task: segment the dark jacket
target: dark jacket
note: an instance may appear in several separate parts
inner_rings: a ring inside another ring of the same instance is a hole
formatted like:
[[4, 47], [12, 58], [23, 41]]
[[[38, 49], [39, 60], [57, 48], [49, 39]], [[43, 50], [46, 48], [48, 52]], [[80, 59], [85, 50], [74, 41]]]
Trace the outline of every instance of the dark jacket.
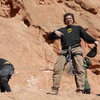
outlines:
[[0, 58], [0, 76], [11, 75], [14, 73], [14, 68], [12, 64], [6, 60], [2, 58]]
[[2, 58], [0, 58], [0, 70], [3, 66], [4, 65], [8, 62], [8, 61]]

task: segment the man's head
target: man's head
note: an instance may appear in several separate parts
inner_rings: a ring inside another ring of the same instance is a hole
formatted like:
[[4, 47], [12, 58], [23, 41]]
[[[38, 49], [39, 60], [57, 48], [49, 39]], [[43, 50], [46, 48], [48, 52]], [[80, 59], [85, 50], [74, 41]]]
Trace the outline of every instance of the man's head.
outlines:
[[72, 13], [68, 13], [64, 14], [63, 18], [64, 16], [64, 24], [68, 25], [72, 25], [75, 21], [74, 16]]

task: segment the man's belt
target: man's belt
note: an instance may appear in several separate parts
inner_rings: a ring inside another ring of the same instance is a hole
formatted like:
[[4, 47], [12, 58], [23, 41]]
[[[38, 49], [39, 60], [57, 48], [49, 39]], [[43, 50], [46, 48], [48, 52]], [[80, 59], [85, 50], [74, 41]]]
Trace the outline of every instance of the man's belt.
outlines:
[[74, 44], [76, 45], [68, 46], [62, 46], [64, 47], [61, 49], [65, 50], [63, 49], [68, 49], [70, 47], [72, 48], [70, 49], [81, 46], [80, 44]]

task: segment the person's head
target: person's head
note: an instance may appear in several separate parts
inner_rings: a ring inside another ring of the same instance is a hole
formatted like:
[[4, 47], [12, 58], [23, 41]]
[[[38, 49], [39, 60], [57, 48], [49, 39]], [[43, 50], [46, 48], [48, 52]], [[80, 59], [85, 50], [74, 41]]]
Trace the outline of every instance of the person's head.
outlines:
[[68, 13], [64, 14], [63, 18], [64, 16], [64, 24], [68, 25], [72, 25], [75, 21], [74, 16], [75, 15], [71, 13]]

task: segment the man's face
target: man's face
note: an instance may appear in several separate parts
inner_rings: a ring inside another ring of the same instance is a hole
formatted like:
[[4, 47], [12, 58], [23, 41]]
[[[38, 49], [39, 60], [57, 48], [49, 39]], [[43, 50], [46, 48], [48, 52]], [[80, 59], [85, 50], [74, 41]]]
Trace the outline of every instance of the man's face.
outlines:
[[66, 25], [72, 25], [73, 24], [73, 20], [72, 16], [68, 15], [70, 16], [66, 16]]

